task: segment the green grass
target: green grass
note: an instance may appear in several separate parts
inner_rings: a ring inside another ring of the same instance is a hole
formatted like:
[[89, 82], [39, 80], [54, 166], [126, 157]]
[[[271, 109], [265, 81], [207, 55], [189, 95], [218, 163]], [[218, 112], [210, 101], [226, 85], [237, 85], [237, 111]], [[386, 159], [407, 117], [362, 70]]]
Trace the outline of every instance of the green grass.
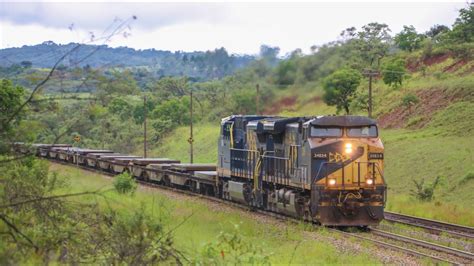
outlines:
[[[469, 102], [459, 102], [451, 105], [435, 114], [432, 120], [423, 130], [381, 130], [382, 137], [385, 147], [385, 175], [389, 188], [389, 196], [387, 209], [408, 214], [474, 226], [474, 213], [471, 208], [474, 204], [472, 193], [474, 189], [474, 180], [468, 177], [474, 172], [474, 138], [472, 137], [474, 116], [474, 104]], [[409, 195], [414, 186], [414, 179], [419, 181], [423, 178], [427, 184], [431, 182], [438, 176], [442, 178], [441, 184], [435, 191], [435, 199], [431, 202], [420, 202]]]
[[[242, 211], [227, 208], [221, 209], [194, 199], [174, 200], [163, 195], [159, 191], [151, 189], [141, 189], [133, 196], [124, 196], [111, 191], [106, 193], [107, 205], [127, 211], [142, 207], [157, 219], [161, 219], [168, 229], [175, 228], [174, 234], [176, 247], [183, 251], [187, 258], [191, 258], [200, 252], [207, 243], [214, 242], [221, 231], [228, 232], [235, 230], [235, 225], [239, 225], [239, 234], [244, 242], [251, 243], [263, 250], [265, 254], [270, 255], [271, 264], [287, 264], [291, 261], [296, 264], [326, 264], [330, 263], [345, 264], [371, 264], [380, 263], [367, 252], [354, 253], [339, 250], [330, 242], [324, 239], [329, 234], [324, 230], [312, 232], [310, 238], [302, 225], [297, 224], [277, 225], [254, 220], [250, 216], [242, 215]], [[51, 165], [51, 170], [59, 172], [61, 176], [65, 177], [71, 188], [67, 192], [102, 189], [106, 190], [112, 187], [112, 179], [107, 179], [100, 175], [88, 172], [72, 167], [55, 164]], [[104, 199], [95, 197], [83, 197], [83, 200], [97, 200], [105, 205]]]
[[[217, 163], [217, 144], [219, 133], [219, 121], [214, 124], [204, 124], [196, 123], [194, 127], [193, 133], [194, 143], [193, 141], [194, 158], [194, 162], [199, 163]], [[152, 146], [151, 148], [149, 157], [164, 157], [178, 159], [184, 162], [189, 162], [190, 158], [190, 146], [188, 142], [190, 134], [189, 127], [182, 126], [173, 131], [156, 146]]]

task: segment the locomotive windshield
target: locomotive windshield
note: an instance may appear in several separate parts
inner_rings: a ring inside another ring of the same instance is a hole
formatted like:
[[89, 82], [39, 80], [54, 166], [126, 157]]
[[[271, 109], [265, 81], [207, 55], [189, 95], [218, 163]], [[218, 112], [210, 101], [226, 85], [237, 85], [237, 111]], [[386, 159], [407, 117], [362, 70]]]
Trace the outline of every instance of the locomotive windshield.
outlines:
[[350, 137], [377, 137], [377, 127], [375, 126], [366, 126], [362, 127], [357, 127], [347, 128], [347, 136]]
[[336, 127], [329, 127], [325, 128], [319, 127], [311, 127], [311, 137], [341, 137], [342, 135], [342, 128]]

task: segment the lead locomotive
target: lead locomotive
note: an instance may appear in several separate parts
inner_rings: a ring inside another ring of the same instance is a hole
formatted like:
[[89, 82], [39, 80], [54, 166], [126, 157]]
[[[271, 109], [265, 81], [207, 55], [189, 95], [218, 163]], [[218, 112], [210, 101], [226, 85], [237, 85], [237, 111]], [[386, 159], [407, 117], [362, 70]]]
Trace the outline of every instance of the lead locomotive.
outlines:
[[221, 197], [260, 208], [318, 222], [324, 225], [349, 226], [364, 226], [378, 224], [383, 218], [383, 213], [386, 197], [386, 185], [383, 174], [384, 147], [378, 135], [378, 129], [375, 121], [366, 117], [358, 116], [331, 116], [286, 118], [265, 116], [231, 116], [222, 120], [218, 148], [218, 161], [217, 170], [219, 193]]

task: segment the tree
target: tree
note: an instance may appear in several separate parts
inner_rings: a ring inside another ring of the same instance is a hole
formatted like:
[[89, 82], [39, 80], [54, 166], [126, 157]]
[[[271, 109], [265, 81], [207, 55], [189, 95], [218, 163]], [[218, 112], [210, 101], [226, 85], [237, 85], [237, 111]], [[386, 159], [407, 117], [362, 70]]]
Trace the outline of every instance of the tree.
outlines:
[[294, 83], [296, 78], [296, 74], [297, 68], [295, 62], [291, 59], [286, 59], [288, 60], [284, 60], [279, 63], [275, 70], [276, 79], [276, 83], [280, 85], [290, 85]]
[[30, 61], [25, 61], [27, 60], [23, 61], [19, 64], [24, 68], [31, 68], [32, 66], [32, 62]]
[[[18, 86], [14, 86], [11, 81], [3, 78], [0, 82], [0, 133], [5, 133], [11, 129], [11, 123], [8, 121], [11, 115], [22, 105], [23, 99], [25, 95], [25, 91], [22, 87]], [[14, 122], [18, 123], [21, 117], [16, 115]]]
[[163, 77], [159, 81], [152, 85], [150, 89], [158, 98], [162, 100], [166, 100], [170, 99], [174, 97], [180, 97], [188, 94], [188, 83], [186, 77]]
[[267, 45], [261, 45], [260, 48], [260, 57], [267, 63], [272, 66], [273, 66], [277, 63], [278, 59], [277, 57], [280, 51], [280, 48], [275, 46], [276, 47], [272, 47]]
[[173, 98], [162, 103], [155, 108], [152, 113], [152, 118], [155, 118], [163, 120], [167, 120], [171, 121], [176, 125], [186, 125], [190, 123], [189, 104], [190, 104], [189, 97], [183, 97], [179, 98]]
[[394, 58], [390, 60], [383, 64], [382, 69], [382, 74], [384, 83], [390, 86], [394, 87], [401, 86], [404, 78], [405, 72], [406, 74], [405, 62], [403, 59], [399, 58]]
[[373, 67], [375, 62], [377, 67], [379, 67], [381, 59], [387, 54], [390, 43], [391, 37], [389, 33], [391, 31], [387, 25], [374, 22], [363, 26], [361, 31], [357, 32], [358, 39], [355, 43], [357, 47], [361, 54], [362, 59], [367, 63], [369, 67]]
[[449, 31], [450, 30], [447, 26], [443, 25], [433, 25], [425, 34], [426, 36], [433, 39], [437, 37], [438, 35]]
[[137, 94], [139, 91], [137, 84], [132, 74], [128, 69], [124, 71], [113, 71], [110, 76], [104, 75], [99, 75], [97, 79], [99, 83], [96, 94], [97, 94], [97, 98], [101, 101], [104, 106], [108, 104], [113, 96], [122, 96], [126, 95]]
[[335, 72], [329, 76], [325, 79], [323, 84], [324, 92], [323, 99], [325, 103], [331, 106], [336, 106], [338, 112], [343, 109], [347, 115], [350, 113], [349, 108], [358, 87], [363, 76], [357, 71], [353, 69], [348, 68], [344, 68]]
[[253, 114], [256, 112], [255, 99], [256, 95], [254, 90], [247, 89], [243, 89], [233, 93], [232, 98], [234, 103], [233, 108], [234, 112], [236, 112], [240, 114]]
[[468, 7], [460, 9], [459, 16], [456, 20], [451, 31], [449, 33], [450, 40], [453, 42], [464, 42], [466, 43], [474, 41], [474, 3], [469, 3]]
[[403, 26], [403, 30], [395, 36], [394, 40], [396, 45], [401, 49], [410, 52], [419, 49], [423, 40], [426, 37], [420, 33], [419, 35], [413, 25], [408, 26], [404, 25], [406, 26]]

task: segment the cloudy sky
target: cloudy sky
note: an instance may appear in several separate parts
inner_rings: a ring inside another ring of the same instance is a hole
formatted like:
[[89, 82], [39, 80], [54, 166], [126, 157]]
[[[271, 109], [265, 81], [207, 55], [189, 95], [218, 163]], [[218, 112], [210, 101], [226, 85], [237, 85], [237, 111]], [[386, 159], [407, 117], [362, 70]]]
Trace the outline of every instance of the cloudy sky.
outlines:
[[[179, 50], [187, 51], [206, 50], [223, 47], [232, 53], [257, 54], [261, 43], [280, 47], [283, 54], [301, 47], [306, 53], [311, 45], [320, 45], [337, 39], [340, 32], [347, 27], [354, 26], [359, 28], [363, 25], [375, 21], [388, 24], [394, 33], [400, 31], [403, 25], [413, 25], [420, 31], [425, 31], [435, 24], [442, 24], [451, 26], [458, 14], [458, 10], [466, 5], [466, 1], [434, 2], [366, 2], [362, 3], [354, 2], [273, 3], [269, 2], [255, 3], [208, 3], [163, 3], [87, 2], [83, 3], [65, 2], [7, 2], [0, 0], [0, 48], [15, 47], [40, 43], [49, 40], [60, 43], [79, 42], [89, 42], [91, 33], [98, 37], [108, 33], [123, 21], [131, 28], [125, 30], [128, 34], [116, 35], [106, 43], [111, 46], [127, 46], [139, 49], [151, 48], [174, 51]], [[132, 20], [133, 15], [138, 19]], [[95, 41], [99, 44], [104, 41]]]

